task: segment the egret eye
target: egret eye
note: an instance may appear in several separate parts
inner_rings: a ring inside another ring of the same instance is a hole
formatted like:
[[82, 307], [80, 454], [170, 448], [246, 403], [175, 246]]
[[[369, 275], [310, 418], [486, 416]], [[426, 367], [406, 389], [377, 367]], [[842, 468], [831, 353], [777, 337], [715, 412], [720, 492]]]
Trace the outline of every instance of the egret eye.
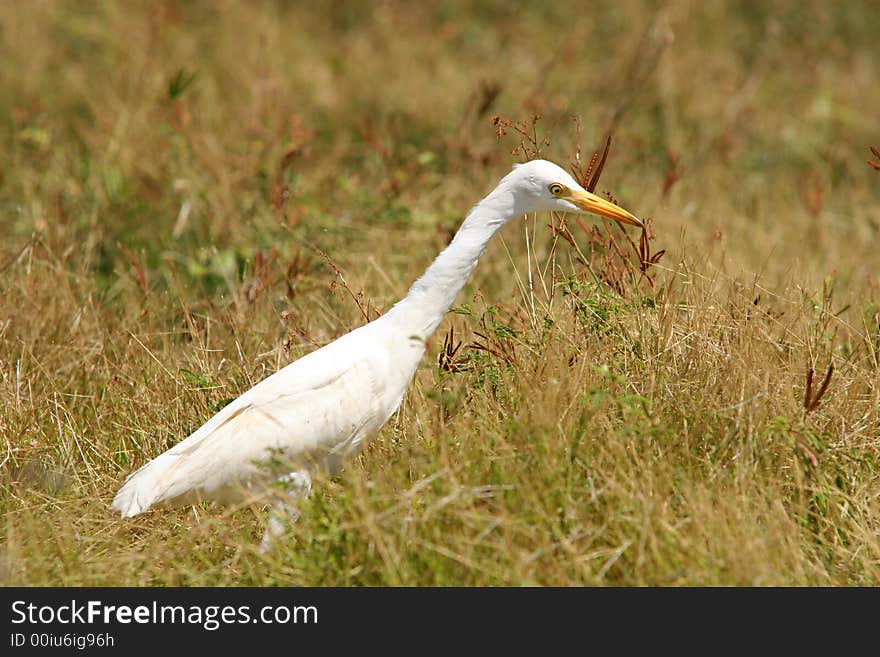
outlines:
[[565, 187], [561, 184], [557, 183], [553, 183], [549, 185], [548, 189], [551, 194], [555, 196], [559, 196], [565, 191]]

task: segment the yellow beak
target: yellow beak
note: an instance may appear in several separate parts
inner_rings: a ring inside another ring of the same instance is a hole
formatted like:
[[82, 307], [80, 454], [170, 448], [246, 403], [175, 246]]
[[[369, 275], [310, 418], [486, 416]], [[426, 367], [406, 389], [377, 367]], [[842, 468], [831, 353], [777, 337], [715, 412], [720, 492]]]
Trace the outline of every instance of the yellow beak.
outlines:
[[585, 211], [607, 217], [620, 223], [643, 227], [643, 222], [636, 217], [617, 205], [592, 193], [582, 190], [571, 190], [568, 196], [561, 197]]

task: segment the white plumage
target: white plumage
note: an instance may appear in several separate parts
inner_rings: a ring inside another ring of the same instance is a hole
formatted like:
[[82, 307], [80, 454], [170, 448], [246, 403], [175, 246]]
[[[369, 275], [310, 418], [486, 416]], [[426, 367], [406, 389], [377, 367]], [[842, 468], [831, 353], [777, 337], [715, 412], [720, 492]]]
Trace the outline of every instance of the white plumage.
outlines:
[[472, 209], [454, 238], [403, 298], [388, 313], [282, 368], [234, 400], [192, 434], [130, 475], [113, 499], [112, 508], [129, 518], [160, 504], [183, 505], [205, 500], [229, 503], [250, 499], [280, 478], [289, 482], [291, 473], [300, 475], [297, 492], [308, 491], [308, 474], [319, 467], [336, 474], [347, 458], [362, 449], [396, 411], [424, 353], [426, 339], [434, 332], [472, 272], [491, 237], [511, 219], [524, 214], [543, 211], [594, 212], [627, 224], [642, 225], [638, 219], [614, 204], [582, 189], [565, 170], [550, 162], [539, 160], [516, 166], [491, 193]]

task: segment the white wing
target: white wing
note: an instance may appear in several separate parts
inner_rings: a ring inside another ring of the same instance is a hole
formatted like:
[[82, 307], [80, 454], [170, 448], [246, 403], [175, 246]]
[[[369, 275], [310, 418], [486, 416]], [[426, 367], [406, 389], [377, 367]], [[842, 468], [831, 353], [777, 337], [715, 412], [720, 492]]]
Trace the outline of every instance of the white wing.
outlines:
[[136, 515], [159, 503], [188, 503], [201, 499], [228, 501], [241, 498], [250, 486], [262, 481], [272, 471], [267, 466], [276, 461], [302, 465], [322, 465], [332, 470], [338, 469], [344, 456], [360, 448], [365, 440], [377, 432], [396, 408], [407, 382], [389, 384], [386, 369], [377, 365], [376, 346], [367, 325], [292, 363], [263, 381], [228, 405], [191, 435], [132, 474], [114, 498], [112, 506], [125, 517]]

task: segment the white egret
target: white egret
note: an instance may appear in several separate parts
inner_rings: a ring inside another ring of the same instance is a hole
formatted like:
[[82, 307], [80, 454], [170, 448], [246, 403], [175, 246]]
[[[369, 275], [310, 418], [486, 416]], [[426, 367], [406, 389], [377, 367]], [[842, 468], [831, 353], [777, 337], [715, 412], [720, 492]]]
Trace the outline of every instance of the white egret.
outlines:
[[[552, 211], [602, 214], [623, 224], [641, 225], [641, 221], [615, 204], [584, 190], [565, 170], [548, 161], [538, 160], [515, 166], [496, 188], [472, 209], [451, 242], [403, 297], [384, 315], [289, 364], [238, 397], [188, 437], [128, 476], [111, 504], [124, 517], [135, 516], [156, 505], [186, 505], [205, 500], [229, 503], [251, 500], [255, 494], [280, 486], [285, 492], [275, 497], [276, 510], [296, 517], [294, 498], [308, 493], [316, 467], [337, 474], [346, 458], [359, 452], [396, 411], [424, 353], [427, 338], [433, 334], [471, 274], [491, 237], [512, 219], [528, 213]], [[278, 515], [271, 515], [265, 541], [282, 530]]]

